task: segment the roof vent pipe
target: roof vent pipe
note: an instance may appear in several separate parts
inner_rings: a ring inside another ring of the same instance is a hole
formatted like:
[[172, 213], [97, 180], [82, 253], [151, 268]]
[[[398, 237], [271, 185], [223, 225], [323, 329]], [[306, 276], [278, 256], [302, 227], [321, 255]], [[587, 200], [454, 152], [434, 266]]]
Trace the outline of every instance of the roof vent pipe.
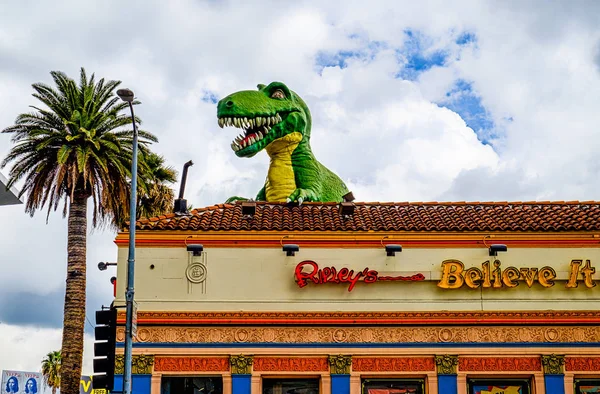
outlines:
[[183, 199], [187, 178], [188, 168], [193, 165], [192, 159], [184, 164], [183, 169], [180, 188], [178, 197], [174, 203], [174, 212], [176, 213], [183, 214], [187, 213], [187, 200]]

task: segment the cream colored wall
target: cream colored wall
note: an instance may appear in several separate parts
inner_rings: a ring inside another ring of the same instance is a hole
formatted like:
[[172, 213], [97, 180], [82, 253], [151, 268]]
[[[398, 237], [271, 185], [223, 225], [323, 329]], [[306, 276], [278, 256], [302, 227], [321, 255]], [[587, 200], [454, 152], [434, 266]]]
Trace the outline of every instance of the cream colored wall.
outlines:
[[[153, 248], [137, 247], [136, 251], [135, 296], [139, 310], [226, 311], [360, 311], [472, 310], [586, 310], [597, 309], [597, 303], [600, 299], [600, 286], [589, 289], [582, 282], [577, 289], [565, 289], [565, 281], [557, 281], [552, 288], [544, 288], [536, 283], [530, 289], [522, 281], [517, 288], [485, 289], [472, 289], [465, 287], [456, 290], [442, 289], [437, 286], [442, 269], [441, 262], [447, 259], [456, 259], [465, 263], [465, 268], [478, 267], [489, 258], [486, 248], [454, 249], [407, 249], [393, 257], [387, 257], [383, 248], [367, 249], [342, 249], [302, 248], [294, 257], [286, 257], [280, 248], [250, 248], [246, 249], [228, 248], [206, 248], [204, 254], [208, 274], [203, 293], [201, 284], [189, 284], [185, 274], [188, 263], [199, 261], [197, 257], [191, 258], [185, 248]], [[394, 282], [358, 283], [352, 292], [347, 292], [348, 284], [309, 285], [299, 289], [294, 280], [294, 271], [297, 264], [304, 260], [314, 260], [321, 268], [335, 266], [338, 270], [344, 267], [358, 271], [367, 267], [383, 272], [421, 272], [434, 279], [424, 282]], [[589, 259], [599, 272], [596, 276], [600, 279], [600, 249], [586, 248], [510, 248], [508, 252], [499, 254], [503, 269], [509, 266], [524, 268], [550, 266], [556, 270], [559, 276], [566, 279], [571, 259]], [[127, 248], [119, 247], [117, 304], [123, 304], [126, 275]]]

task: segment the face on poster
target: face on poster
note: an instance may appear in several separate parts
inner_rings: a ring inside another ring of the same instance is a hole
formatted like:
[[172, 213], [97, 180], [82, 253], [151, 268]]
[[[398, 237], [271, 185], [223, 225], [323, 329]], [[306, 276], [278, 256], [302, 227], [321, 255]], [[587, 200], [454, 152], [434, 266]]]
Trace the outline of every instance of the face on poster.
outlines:
[[523, 387], [524, 386], [518, 385], [476, 385], [473, 388], [473, 394], [524, 394]]
[[42, 379], [41, 373], [34, 372], [14, 371], [8, 371], [4, 370], [2, 374], [1, 384], [2, 394], [38, 394], [41, 390], [42, 392], [40, 384]]

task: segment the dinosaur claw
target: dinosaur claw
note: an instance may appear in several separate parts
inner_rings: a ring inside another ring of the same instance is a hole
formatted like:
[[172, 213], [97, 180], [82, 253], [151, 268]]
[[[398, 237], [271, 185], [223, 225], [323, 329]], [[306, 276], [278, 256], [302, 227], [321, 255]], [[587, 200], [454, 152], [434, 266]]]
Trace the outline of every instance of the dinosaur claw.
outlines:
[[286, 203], [290, 203], [291, 201], [291, 199], [290, 198], [286, 198]]
[[298, 199], [298, 204], [301, 205], [303, 201], [303, 199], [304, 198], [300, 197]]

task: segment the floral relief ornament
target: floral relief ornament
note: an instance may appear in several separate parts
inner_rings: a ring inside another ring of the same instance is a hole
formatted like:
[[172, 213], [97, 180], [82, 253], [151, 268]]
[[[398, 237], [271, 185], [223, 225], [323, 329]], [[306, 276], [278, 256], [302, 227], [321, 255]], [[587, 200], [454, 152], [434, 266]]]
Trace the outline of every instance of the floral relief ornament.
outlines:
[[[143, 354], [141, 355], [132, 355], [132, 368], [131, 370], [132, 374], [152, 374], [152, 371], [154, 363], [154, 355], [148, 355]], [[125, 365], [124, 355], [115, 355], [115, 374], [124, 374], [124, 363]]]
[[542, 355], [542, 363], [544, 371], [544, 374], [550, 375], [557, 374], [564, 374], [565, 355], [557, 355], [554, 354], [550, 355]]
[[352, 355], [338, 355], [336, 356], [329, 356], [330, 374], [350, 374], [350, 370], [352, 365]]
[[236, 356], [230, 356], [231, 374], [251, 374], [251, 367], [253, 363], [253, 355], [246, 356], [242, 355]]
[[437, 366], [437, 371], [438, 375], [456, 375], [457, 373], [458, 359], [458, 355], [435, 355], [435, 362]]

